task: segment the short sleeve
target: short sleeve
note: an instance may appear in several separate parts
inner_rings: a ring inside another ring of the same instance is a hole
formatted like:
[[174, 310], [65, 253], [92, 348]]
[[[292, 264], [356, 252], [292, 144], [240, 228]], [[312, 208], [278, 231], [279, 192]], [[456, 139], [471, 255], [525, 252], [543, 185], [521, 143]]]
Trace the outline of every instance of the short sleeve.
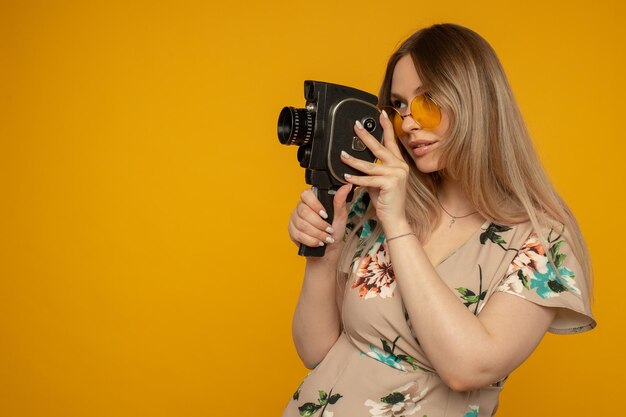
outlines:
[[571, 250], [564, 236], [551, 229], [547, 236], [548, 250], [553, 262], [550, 262], [549, 258], [536, 233], [532, 232], [523, 244], [509, 266], [504, 277], [495, 291], [512, 294], [521, 297], [539, 305], [558, 308], [558, 312], [548, 331], [563, 334], [584, 332], [595, 327], [596, 323], [591, 313], [589, 292], [583, 270]]

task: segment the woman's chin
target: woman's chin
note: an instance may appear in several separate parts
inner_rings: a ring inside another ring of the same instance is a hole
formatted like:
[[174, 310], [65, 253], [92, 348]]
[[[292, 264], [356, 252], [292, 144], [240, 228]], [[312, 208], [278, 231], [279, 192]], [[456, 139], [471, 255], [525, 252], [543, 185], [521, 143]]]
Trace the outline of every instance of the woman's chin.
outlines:
[[438, 158], [434, 159], [430, 158], [414, 158], [414, 162], [417, 169], [422, 173], [426, 174], [430, 174], [439, 171], [444, 168], [439, 162]]

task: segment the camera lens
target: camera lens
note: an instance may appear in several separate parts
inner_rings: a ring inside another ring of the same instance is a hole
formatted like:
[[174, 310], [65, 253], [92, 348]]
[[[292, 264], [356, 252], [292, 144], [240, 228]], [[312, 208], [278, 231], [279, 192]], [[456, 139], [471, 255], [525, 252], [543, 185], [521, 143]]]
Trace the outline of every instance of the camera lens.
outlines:
[[367, 132], [371, 133], [375, 130], [377, 126], [375, 121], [373, 118], [367, 117], [369, 118], [365, 118], [362, 120], [362, 124], [366, 131], [369, 131]]
[[306, 168], [308, 165], [310, 161], [312, 153], [311, 147], [309, 146], [301, 146], [298, 148], [297, 155], [297, 160], [298, 160], [301, 167]]
[[314, 113], [305, 109], [290, 107], [284, 107], [279, 115], [278, 122], [278, 136], [280, 143], [287, 145], [307, 145], [311, 140], [313, 135], [314, 121]]

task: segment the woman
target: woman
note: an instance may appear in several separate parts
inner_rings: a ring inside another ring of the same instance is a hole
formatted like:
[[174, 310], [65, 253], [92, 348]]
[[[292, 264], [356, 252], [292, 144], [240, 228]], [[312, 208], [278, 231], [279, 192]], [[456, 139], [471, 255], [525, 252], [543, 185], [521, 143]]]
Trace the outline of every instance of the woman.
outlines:
[[[327, 245], [324, 258], [307, 258], [303, 284], [293, 322], [293, 336], [298, 353], [307, 367], [315, 368], [298, 387], [283, 416], [475, 416], [492, 416], [497, 408], [499, 392], [507, 376], [533, 352], [546, 331], [571, 334], [595, 327], [589, 306], [590, 270], [587, 251], [576, 221], [547, 178], [539, 162], [501, 66], [492, 48], [478, 34], [462, 26], [443, 24], [424, 29], [409, 37], [389, 59], [379, 98], [384, 139], [381, 146], [357, 121], [354, 132], [380, 160], [375, 165], [344, 154], [342, 162], [364, 173], [348, 177], [334, 198], [335, 220], [328, 225], [323, 207], [310, 190], [305, 191], [290, 218], [289, 231], [292, 241], [310, 246]], [[352, 187], [359, 187], [348, 211], [346, 197]]]

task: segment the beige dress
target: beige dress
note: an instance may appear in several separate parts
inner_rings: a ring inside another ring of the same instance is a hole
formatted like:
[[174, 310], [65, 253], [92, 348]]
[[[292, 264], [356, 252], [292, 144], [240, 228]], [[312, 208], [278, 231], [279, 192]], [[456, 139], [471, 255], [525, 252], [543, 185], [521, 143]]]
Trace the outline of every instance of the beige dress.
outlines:
[[[445, 385], [422, 350], [413, 330], [394, 276], [385, 241], [382, 235], [367, 255], [356, 260], [346, 285], [342, 309], [343, 332], [324, 359], [301, 383], [287, 405], [283, 417], [307, 416], [328, 417], [404, 416], [429, 417], [473, 417], [494, 415], [504, 380], [474, 391], [457, 393]], [[561, 231], [549, 231], [546, 235], [555, 265], [550, 263], [529, 222], [509, 227], [486, 222], [470, 239], [436, 267], [438, 273], [461, 302], [475, 314], [479, 313], [495, 292], [506, 292], [540, 305], [559, 309], [550, 331], [556, 333], [575, 333], [592, 329], [596, 325], [590, 310], [587, 290], [580, 266], [570, 251]], [[349, 227], [357, 225], [369, 202], [368, 196], [363, 194], [355, 200], [350, 213]], [[368, 221], [357, 231], [362, 242], [371, 234], [375, 221]]]

